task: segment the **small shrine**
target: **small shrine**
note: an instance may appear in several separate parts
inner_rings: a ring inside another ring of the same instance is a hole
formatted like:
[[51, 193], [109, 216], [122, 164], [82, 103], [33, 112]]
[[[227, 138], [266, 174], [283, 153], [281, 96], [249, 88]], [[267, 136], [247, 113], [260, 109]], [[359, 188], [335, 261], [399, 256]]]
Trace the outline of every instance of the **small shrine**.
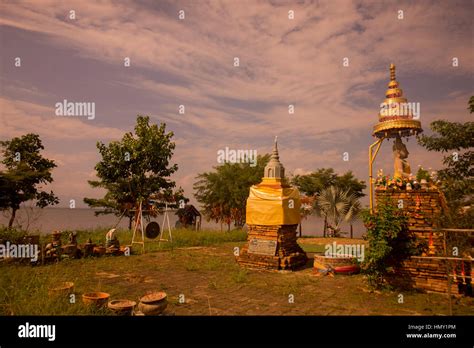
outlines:
[[246, 208], [246, 221], [248, 228], [248, 240], [237, 258], [239, 264], [250, 268], [279, 270], [284, 269], [294, 269], [305, 265], [307, 261], [307, 255], [297, 243], [297, 228], [300, 221], [300, 194], [296, 188], [289, 185], [285, 177], [285, 170], [279, 159], [277, 143], [277, 138], [275, 138], [274, 147], [270, 160], [264, 170], [264, 175], [261, 184], [251, 186]]

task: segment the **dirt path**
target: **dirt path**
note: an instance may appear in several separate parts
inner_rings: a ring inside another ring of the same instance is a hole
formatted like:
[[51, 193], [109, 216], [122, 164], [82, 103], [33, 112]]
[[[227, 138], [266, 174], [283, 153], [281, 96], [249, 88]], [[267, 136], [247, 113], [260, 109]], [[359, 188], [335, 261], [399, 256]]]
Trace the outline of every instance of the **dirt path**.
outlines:
[[[313, 277], [310, 259], [308, 268], [295, 272], [248, 271], [239, 267], [235, 261], [233, 254], [233, 245], [222, 245], [215, 247], [190, 249], [185, 248], [169, 252], [161, 252], [134, 257], [139, 267], [130, 267], [130, 272], [117, 277], [106, 277], [99, 275], [106, 290], [124, 298], [137, 298], [148, 291], [163, 290], [168, 293], [170, 303], [167, 313], [178, 315], [370, 315], [430, 315], [447, 313], [447, 301], [443, 296], [432, 294], [405, 293], [403, 304], [398, 303], [398, 292], [373, 293], [367, 290], [362, 275], [327, 277]], [[471, 314], [472, 299], [464, 299], [457, 307], [459, 314]], [[112, 269], [117, 267], [110, 262], [111, 273], [118, 273]], [[101, 269], [107, 268], [106, 264]]]

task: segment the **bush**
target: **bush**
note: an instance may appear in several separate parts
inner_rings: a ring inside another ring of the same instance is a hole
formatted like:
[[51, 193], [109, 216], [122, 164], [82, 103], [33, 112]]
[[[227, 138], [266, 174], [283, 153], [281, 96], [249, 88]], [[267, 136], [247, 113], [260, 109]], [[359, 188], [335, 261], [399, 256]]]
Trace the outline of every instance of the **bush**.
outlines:
[[22, 243], [24, 238], [28, 235], [28, 232], [23, 230], [13, 228], [1, 227], [0, 228], [0, 244], [4, 244], [7, 240], [11, 243], [18, 244]]
[[371, 214], [369, 210], [364, 210], [361, 215], [367, 230], [367, 238], [369, 245], [364, 260], [362, 264], [362, 268], [367, 277], [369, 285], [374, 288], [379, 288], [384, 286], [386, 276], [390, 268], [397, 265], [405, 259], [412, 255], [419, 255], [426, 246], [422, 244], [418, 244], [413, 233], [408, 230], [407, 217], [403, 210], [398, 208], [391, 200], [380, 201], [377, 207], [377, 211]]

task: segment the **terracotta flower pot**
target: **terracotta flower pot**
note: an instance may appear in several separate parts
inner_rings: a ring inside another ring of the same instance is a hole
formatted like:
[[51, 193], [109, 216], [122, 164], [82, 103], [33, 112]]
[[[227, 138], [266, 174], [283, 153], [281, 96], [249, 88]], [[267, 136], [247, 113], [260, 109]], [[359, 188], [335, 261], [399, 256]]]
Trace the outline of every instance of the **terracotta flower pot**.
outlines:
[[106, 252], [106, 248], [101, 246], [97, 246], [93, 248], [93, 254], [96, 256], [103, 256]]
[[128, 316], [132, 315], [133, 310], [136, 304], [136, 302], [130, 300], [122, 299], [120, 300], [112, 300], [108, 302], [108, 308], [116, 314], [119, 315], [123, 315]]
[[138, 305], [138, 309], [146, 316], [160, 315], [166, 308], [167, 306], [167, 297], [166, 293], [162, 292], [156, 292], [144, 296], [140, 298], [140, 301]]
[[69, 294], [73, 293], [74, 289], [74, 283], [72, 282], [63, 282], [48, 290], [48, 294], [51, 296], [68, 296]]
[[93, 305], [97, 307], [101, 307], [105, 305], [107, 302], [110, 296], [110, 294], [102, 292], [91, 292], [82, 295], [83, 303], [87, 305]]

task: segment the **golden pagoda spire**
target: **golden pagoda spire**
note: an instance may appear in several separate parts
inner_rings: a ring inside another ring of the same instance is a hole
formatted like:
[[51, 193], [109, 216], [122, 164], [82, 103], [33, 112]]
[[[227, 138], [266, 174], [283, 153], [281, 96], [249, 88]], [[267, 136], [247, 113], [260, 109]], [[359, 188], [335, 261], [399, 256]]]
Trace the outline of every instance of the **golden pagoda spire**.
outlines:
[[390, 65], [390, 77], [391, 81], [395, 81], [396, 80], [395, 73], [395, 68], [396, 68], [394, 64], [392, 62]]
[[414, 118], [414, 111], [418, 110], [415, 114], [419, 117], [419, 109], [414, 109], [413, 103], [409, 103], [403, 94], [403, 90], [400, 88], [399, 83], [396, 79], [396, 66], [392, 62], [389, 67], [390, 74], [390, 78], [386, 92], [384, 101], [380, 105], [380, 110], [378, 116], [379, 121], [374, 127], [373, 135], [379, 138], [392, 138], [412, 135], [420, 133], [422, 131], [420, 121]]

